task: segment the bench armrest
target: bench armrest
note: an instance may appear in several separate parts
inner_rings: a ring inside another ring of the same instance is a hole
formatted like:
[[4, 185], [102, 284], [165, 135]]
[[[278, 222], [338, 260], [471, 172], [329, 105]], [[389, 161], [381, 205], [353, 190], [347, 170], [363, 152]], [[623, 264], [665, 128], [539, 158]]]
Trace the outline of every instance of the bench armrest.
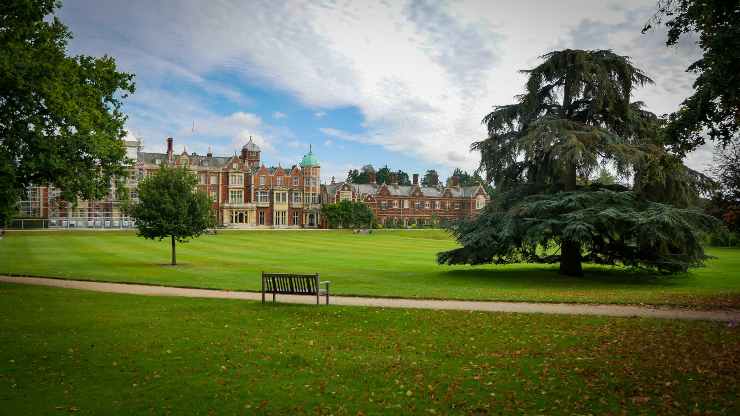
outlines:
[[323, 284], [328, 285], [332, 282], [330, 281], [322, 281], [320, 282], [319, 283], [319, 284]]

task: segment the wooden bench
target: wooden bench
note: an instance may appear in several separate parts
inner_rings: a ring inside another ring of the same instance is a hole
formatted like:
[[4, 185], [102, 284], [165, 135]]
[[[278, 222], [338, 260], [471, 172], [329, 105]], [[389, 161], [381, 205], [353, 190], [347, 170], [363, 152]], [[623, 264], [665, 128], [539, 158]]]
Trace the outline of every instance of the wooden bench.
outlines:
[[[268, 273], [262, 272], [262, 303], [265, 303], [265, 297], [266, 293], [272, 293], [273, 302], [276, 302], [276, 294], [305, 295], [316, 295], [316, 304], [320, 304], [320, 296], [325, 296], [326, 304], [329, 305], [329, 289], [330, 281], [319, 281], [319, 274], [298, 274], [276, 273]], [[319, 287], [324, 284], [324, 288]]]

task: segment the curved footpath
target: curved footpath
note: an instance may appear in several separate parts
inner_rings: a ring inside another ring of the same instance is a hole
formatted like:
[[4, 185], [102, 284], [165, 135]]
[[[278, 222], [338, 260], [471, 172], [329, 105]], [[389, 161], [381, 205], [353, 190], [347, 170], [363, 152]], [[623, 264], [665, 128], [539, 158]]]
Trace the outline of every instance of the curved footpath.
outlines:
[[[669, 319], [721, 321], [740, 321], [740, 310], [698, 310], [658, 307], [600, 304], [544, 303], [481, 301], [437, 300], [331, 296], [332, 305], [445, 310], [460, 310], [494, 312], [562, 314], [573, 315], [595, 315], [619, 317], [639, 317]], [[0, 276], [0, 282], [68, 288], [113, 293], [134, 294], [152, 296], [171, 296], [205, 298], [234, 299], [261, 301], [261, 294], [257, 292], [246, 292], [205, 289], [196, 289], [121, 283], [111, 283], [31, 277]], [[278, 295], [277, 300], [283, 303], [314, 304], [316, 299], [310, 296]]]

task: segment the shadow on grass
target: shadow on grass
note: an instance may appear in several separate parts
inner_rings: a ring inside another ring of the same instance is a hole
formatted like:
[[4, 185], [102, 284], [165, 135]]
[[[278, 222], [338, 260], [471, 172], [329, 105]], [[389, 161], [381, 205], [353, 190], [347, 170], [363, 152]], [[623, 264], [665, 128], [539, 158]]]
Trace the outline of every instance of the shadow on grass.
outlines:
[[515, 266], [493, 266], [493, 269], [455, 269], [438, 273], [440, 277], [455, 279], [463, 279], [470, 282], [483, 283], [515, 283], [519, 285], [548, 286], [580, 285], [589, 286], [636, 286], [677, 286], [684, 285], [687, 280], [693, 279], [690, 273], [683, 273], [675, 275], [661, 275], [654, 272], [615, 267], [589, 266], [584, 267], [584, 277], [565, 276], [558, 273], [557, 266], [547, 267], [528, 266], [519, 268]]

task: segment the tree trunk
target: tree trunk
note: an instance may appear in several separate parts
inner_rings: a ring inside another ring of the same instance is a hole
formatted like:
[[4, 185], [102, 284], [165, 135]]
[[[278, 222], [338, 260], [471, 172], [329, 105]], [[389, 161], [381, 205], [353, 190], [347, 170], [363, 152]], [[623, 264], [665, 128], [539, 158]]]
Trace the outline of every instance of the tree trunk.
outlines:
[[[568, 276], [583, 276], [581, 252], [581, 247], [579, 243], [575, 241], [565, 240], [561, 244], [561, 256], [559, 273]], [[577, 172], [575, 164], [571, 164], [568, 168], [564, 182], [564, 187], [567, 192], [575, 191], [577, 188]]]
[[171, 254], [172, 252], [171, 259], [171, 265], [176, 265], [176, 243], [174, 235], [172, 235], [171, 238]]
[[583, 276], [582, 266], [581, 249], [579, 242], [569, 241], [563, 241], [561, 245], [561, 256], [559, 273], [563, 275], [580, 277]]

